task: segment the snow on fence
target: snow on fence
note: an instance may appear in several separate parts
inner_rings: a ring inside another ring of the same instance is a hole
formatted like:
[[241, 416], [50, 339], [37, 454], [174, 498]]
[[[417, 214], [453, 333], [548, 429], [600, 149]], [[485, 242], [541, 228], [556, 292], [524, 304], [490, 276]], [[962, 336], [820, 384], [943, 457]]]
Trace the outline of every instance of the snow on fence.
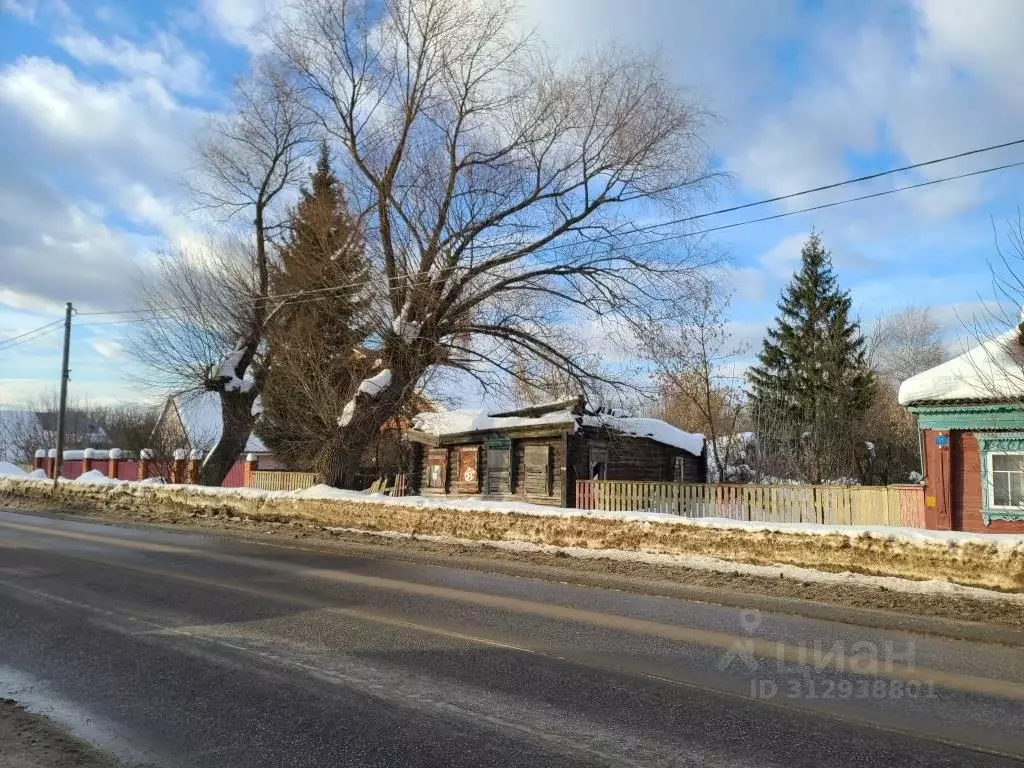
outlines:
[[918, 485], [867, 486], [811, 485], [697, 484], [665, 482], [640, 482], [593, 480], [576, 482], [576, 508], [612, 511], [654, 511], [694, 518], [712, 517], [763, 522], [793, 522], [856, 525], [885, 525], [924, 528], [924, 488]]
[[316, 485], [316, 477], [315, 473], [282, 471], [267, 471], [253, 470], [251, 474], [250, 487], [271, 491], [290, 491], [303, 490]]

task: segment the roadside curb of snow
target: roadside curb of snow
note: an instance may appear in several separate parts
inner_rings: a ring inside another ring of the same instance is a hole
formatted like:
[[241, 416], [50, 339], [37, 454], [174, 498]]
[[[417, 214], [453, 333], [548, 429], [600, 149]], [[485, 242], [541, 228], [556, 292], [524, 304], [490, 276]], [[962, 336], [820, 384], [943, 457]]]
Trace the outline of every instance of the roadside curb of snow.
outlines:
[[[315, 494], [266, 492], [125, 483], [95, 484], [68, 482], [55, 487], [45, 482], [0, 477], [0, 503], [18, 504], [28, 502], [72, 510], [115, 511], [141, 519], [159, 515], [182, 518], [198, 515], [227, 515], [268, 522], [296, 522], [367, 532], [460, 539], [512, 548], [525, 546], [548, 547], [585, 557], [646, 557], [697, 558], [707, 567], [712, 560], [735, 572], [740, 565], [811, 570], [820, 582], [848, 579], [843, 573], [927, 582], [934, 581], [1009, 592], [1024, 592], [1024, 548], [1005, 537], [988, 544], [983, 537], [904, 537], [852, 529], [848, 532], [787, 529], [780, 526], [746, 525], [631, 514], [574, 514], [567, 510], [536, 511], [514, 506], [507, 510], [447, 507], [439, 499], [428, 505], [342, 494], [333, 498], [317, 498]], [[794, 573], [792, 578], [811, 579]]]
[[963, 585], [943, 580], [915, 580], [893, 576], [875, 576], [847, 571], [839, 572], [824, 571], [790, 565], [757, 565], [701, 555], [673, 555], [635, 551], [555, 546], [519, 541], [483, 541], [442, 536], [379, 531], [373, 532], [351, 528], [327, 527], [328, 531], [369, 535], [389, 539], [417, 540], [466, 546], [487, 547], [513, 552], [557, 554], [583, 559], [624, 561], [770, 579], [786, 578], [795, 581], [822, 584], [839, 584], [884, 589], [907, 594], [956, 597], [1017, 603], [1024, 608], [1024, 592], [1011, 593]]

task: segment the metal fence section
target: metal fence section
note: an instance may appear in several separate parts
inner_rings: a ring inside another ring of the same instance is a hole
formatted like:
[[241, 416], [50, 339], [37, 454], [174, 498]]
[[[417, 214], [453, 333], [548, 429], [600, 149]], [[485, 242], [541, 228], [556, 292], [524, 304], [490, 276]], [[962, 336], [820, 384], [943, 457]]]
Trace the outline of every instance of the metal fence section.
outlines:
[[866, 486], [817, 485], [693, 484], [686, 483], [591, 480], [576, 482], [576, 508], [615, 511], [653, 511], [693, 518], [721, 518], [765, 522], [798, 522], [803, 523], [924, 527], [924, 488], [918, 485]]

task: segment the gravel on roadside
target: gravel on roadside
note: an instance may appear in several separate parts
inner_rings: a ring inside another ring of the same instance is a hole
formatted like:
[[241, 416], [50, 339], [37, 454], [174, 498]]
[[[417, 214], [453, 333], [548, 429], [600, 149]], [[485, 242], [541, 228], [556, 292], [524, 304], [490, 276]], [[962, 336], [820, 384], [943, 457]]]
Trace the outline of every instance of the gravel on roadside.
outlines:
[[114, 768], [123, 764], [102, 754], [64, 732], [60, 727], [44, 717], [28, 712], [15, 701], [0, 698], [0, 768]]

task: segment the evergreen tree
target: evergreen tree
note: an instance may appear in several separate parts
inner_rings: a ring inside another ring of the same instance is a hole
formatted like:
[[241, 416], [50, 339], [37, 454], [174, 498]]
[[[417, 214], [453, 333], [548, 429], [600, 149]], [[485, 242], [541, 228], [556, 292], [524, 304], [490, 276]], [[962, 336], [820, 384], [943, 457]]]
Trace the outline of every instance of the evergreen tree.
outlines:
[[850, 317], [851, 301], [848, 292], [841, 291], [831, 265], [830, 253], [823, 248], [819, 234], [812, 232], [801, 251], [801, 267], [781, 296], [775, 327], [768, 330], [757, 365], [749, 371], [753, 411], [763, 455], [779, 459], [767, 471], [797, 476], [813, 483], [850, 476], [856, 467], [858, 422], [873, 402], [874, 380], [866, 361], [866, 346], [858, 322]]
[[322, 446], [337, 436], [337, 419], [345, 402], [372, 365], [372, 354], [361, 347], [368, 334], [370, 304], [365, 283], [368, 277], [361, 226], [348, 210], [343, 190], [331, 168], [329, 148], [324, 141], [316, 167], [291, 216], [271, 279], [273, 291], [281, 303], [267, 336], [271, 367], [261, 398], [262, 410], [258, 432], [275, 454], [291, 466], [309, 470]]

